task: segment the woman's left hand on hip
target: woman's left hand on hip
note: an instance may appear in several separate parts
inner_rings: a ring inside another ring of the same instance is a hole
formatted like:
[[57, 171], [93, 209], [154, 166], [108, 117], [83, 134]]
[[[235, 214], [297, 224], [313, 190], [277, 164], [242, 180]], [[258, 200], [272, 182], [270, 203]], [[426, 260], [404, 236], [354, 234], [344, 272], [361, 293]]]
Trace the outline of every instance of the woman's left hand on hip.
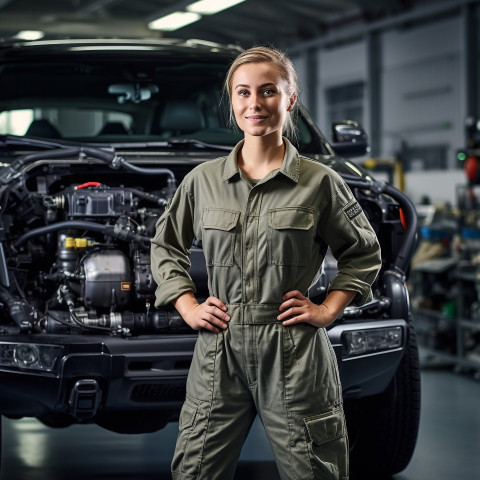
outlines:
[[302, 322], [311, 324], [316, 327], [326, 327], [333, 323], [336, 317], [325, 304], [318, 305], [314, 303], [307, 297], [297, 290], [293, 290], [286, 293], [283, 297], [283, 301], [278, 310], [282, 313], [276, 318], [282, 322], [282, 325], [287, 326]]

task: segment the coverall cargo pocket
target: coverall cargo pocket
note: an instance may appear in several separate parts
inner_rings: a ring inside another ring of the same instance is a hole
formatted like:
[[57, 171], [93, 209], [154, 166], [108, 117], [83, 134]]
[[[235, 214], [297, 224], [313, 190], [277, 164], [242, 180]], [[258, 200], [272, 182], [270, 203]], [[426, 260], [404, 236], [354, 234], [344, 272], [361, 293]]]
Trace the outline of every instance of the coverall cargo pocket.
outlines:
[[304, 419], [309, 452], [314, 478], [325, 480], [341, 480], [348, 479], [348, 440], [346, 429], [345, 421], [342, 408], [338, 408], [330, 412], [316, 416], [308, 417]]
[[309, 266], [314, 238], [313, 228], [315, 221], [314, 214], [314, 210], [307, 207], [293, 207], [287, 207], [272, 209], [268, 211], [268, 222], [267, 253], [269, 265], [297, 266]]
[[195, 422], [198, 410], [198, 406], [194, 404], [192, 400], [191, 401], [188, 396], [183, 406], [181, 415], [179, 421], [179, 431], [187, 430], [193, 426]]
[[338, 367], [338, 363], [336, 355], [329, 339], [327, 331], [325, 328], [319, 329], [319, 334], [323, 336], [324, 350], [328, 351], [330, 359], [332, 372], [334, 379], [335, 377], [337, 388], [337, 392], [338, 400], [342, 400], [342, 389], [340, 376]]
[[173, 472], [196, 476], [201, 462], [204, 437], [206, 433], [206, 415], [202, 415], [201, 406], [196, 404], [195, 400], [187, 396], [186, 400], [181, 410], [179, 422], [179, 429], [177, 441], [177, 446], [172, 463], [172, 470]]
[[207, 208], [203, 210], [202, 221], [203, 237], [202, 242], [207, 266], [232, 266], [235, 242], [236, 228], [241, 212], [218, 208]]
[[187, 380], [186, 390], [188, 399], [189, 396], [195, 402], [209, 402], [214, 385], [214, 379], [216, 371], [216, 361], [217, 351], [220, 346], [223, 339], [222, 335], [211, 332], [205, 329], [201, 329], [198, 333], [197, 341], [194, 349], [194, 353]]

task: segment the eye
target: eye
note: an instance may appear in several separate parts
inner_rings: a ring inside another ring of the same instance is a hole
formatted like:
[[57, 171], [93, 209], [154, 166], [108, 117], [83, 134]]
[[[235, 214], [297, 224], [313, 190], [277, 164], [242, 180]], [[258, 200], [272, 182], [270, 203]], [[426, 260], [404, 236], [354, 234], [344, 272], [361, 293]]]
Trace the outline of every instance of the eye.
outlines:
[[246, 90], [240, 90], [236, 93], [238, 93], [238, 95], [242, 96], [246, 96], [250, 93]]
[[263, 91], [264, 96], [265, 95], [272, 95], [276, 93], [276, 91], [275, 90], [271, 88], [268, 88]]

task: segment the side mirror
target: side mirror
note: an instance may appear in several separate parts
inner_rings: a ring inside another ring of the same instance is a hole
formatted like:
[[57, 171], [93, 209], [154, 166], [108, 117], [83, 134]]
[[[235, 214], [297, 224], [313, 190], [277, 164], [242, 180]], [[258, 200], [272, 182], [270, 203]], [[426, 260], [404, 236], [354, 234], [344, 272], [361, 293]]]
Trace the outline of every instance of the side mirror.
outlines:
[[334, 121], [331, 126], [332, 130], [332, 141], [330, 144], [336, 153], [341, 156], [350, 157], [362, 156], [368, 153], [370, 149], [367, 135], [362, 126], [358, 122], [350, 120], [344, 120], [340, 121]]

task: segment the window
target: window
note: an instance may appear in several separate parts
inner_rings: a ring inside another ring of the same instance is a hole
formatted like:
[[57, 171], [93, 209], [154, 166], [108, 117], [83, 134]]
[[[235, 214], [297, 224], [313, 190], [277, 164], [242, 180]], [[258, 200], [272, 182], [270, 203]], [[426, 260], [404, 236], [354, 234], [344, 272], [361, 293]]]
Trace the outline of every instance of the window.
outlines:
[[356, 82], [328, 88], [325, 91], [327, 114], [327, 125], [331, 125], [332, 121], [341, 120], [353, 120], [363, 124], [364, 108], [364, 82]]
[[448, 149], [448, 145], [417, 146], [413, 147], [404, 145], [399, 155], [403, 165], [404, 171], [419, 171], [445, 169], [447, 168]]
[[23, 110], [5, 111], [0, 113], [0, 134], [24, 135], [27, 129], [31, 123], [34, 117], [34, 113], [33, 110], [27, 109], [21, 109]]
[[[118, 133], [122, 132], [127, 133], [131, 130], [133, 122], [131, 115], [121, 112], [117, 112], [94, 109], [70, 108], [50, 108], [45, 108], [25, 109], [0, 112], [0, 134], [22, 135], [26, 134], [33, 121], [40, 121], [47, 122], [53, 128], [59, 132], [59, 136], [66, 137], [88, 137], [104, 133]], [[34, 136], [42, 136], [40, 130], [30, 133]], [[47, 137], [49, 132], [45, 132]]]

